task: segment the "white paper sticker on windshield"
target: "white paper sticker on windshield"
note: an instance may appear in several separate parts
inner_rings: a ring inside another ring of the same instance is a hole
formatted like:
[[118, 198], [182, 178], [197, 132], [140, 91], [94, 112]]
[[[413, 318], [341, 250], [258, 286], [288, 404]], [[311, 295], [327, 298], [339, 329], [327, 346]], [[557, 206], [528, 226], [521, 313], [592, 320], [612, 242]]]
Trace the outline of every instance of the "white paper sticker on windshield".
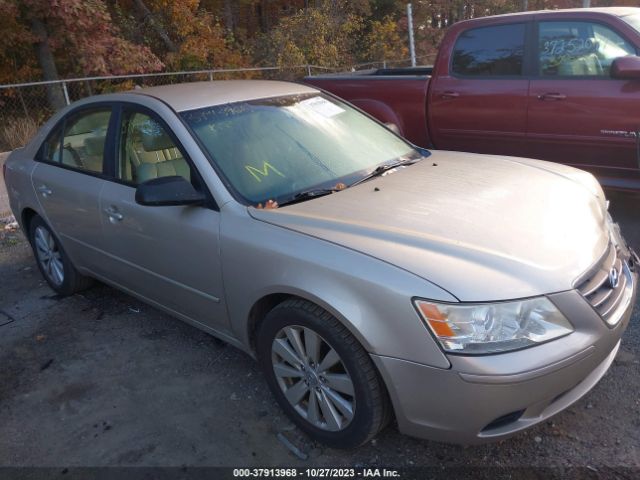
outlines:
[[314, 97], [301, 101], [299, 104], [304, 107], [308, 108], [317, 113], [327, 118], [330, 118], [343, 112], [345, 110], [327, 100], [321, 97]]

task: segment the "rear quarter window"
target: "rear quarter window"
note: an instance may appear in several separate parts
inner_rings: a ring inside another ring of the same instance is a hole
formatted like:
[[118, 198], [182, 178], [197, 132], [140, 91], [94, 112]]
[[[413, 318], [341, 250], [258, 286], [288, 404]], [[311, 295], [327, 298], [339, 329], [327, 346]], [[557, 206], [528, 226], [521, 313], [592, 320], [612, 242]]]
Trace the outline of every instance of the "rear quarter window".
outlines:
[[504, 76], [521, 76], [523, 72], [523, 67], [525, 36], [525, 24], [511, 24], [471, 29], [464, 32], [457, 39], [453, 52], [451, 69], [454, 74], [465, 76], [499, 77]]
[[61, 149], [62, 131], [61, 126], [57, 126], [49, 135], [43, 143], [37, 156], [39, 160], [51, 163], [56, 163], [60, 162], [61, 155]]

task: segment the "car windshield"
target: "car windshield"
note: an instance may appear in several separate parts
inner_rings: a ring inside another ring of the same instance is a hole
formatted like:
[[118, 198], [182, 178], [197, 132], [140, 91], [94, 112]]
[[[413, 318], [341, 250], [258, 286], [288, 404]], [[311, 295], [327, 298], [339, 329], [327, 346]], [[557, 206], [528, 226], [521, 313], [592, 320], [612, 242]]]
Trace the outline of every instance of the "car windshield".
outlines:
[[184, 119], [192, 129], [227, 182], [246, 204], [254, 205], [272, 199], [282, 203], [290, 200], [300, 193], [318, 189], [333, 189], [338, 183], [351, 184], [381, 165], [399, 161], [421, 158], [420, 152], [384, 127], [346, 104], [320, 93], [312, 93], [249, 101], [210, 107], [181, 113]]
[[640, 14], [630, 14], [632, 15], [628, 15], [621, 17], [624, 21], [631, 25], [634, 29], [640, 32]]

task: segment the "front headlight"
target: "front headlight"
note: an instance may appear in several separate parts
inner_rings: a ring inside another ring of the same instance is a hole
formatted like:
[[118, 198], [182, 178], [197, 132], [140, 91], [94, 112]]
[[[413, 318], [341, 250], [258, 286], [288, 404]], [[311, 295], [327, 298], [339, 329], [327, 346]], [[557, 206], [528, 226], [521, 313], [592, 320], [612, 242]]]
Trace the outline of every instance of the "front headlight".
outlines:
[[568, 334], [573, 331], [573, 327], [561, 312], [545, 296], [532, 299], [511, 302], [484, 304], [444, 304], [431, 302], [424, 300], [413, 300], [418, 311], [445, 351], [462, 354], [482, 354], [503, 352], [518, 349], [548, 341]]

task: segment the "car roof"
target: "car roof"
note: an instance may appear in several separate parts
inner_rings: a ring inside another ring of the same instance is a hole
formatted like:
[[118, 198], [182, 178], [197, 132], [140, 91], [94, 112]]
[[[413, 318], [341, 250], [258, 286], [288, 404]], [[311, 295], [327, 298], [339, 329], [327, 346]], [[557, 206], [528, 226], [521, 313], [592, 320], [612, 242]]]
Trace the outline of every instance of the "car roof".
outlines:
[[561, 15], [567, 13], [598, 13], [621, 17], [640, 13], [640, 8], [634, 7], [597, 7], [595, 8], [580, 8], [547, 10], [543, 10], [520, 12], [515, 12], [485, 17], [478, 17], [463, 21], [466, 22], [480, 22], [496, 18], [515, 17], [525, 17], [543, 15], [548, 15], [552, 16], [560, 14]]
[[260, 80], [221, 80], [219, 81], [205, 81], [140, 88], [127, 92], [127, 94], [151, 96], [164, 102], [179, 112], [224, 104], [290, 95], [319, 92], [318, 90], [308, 86], [291, 82]]

